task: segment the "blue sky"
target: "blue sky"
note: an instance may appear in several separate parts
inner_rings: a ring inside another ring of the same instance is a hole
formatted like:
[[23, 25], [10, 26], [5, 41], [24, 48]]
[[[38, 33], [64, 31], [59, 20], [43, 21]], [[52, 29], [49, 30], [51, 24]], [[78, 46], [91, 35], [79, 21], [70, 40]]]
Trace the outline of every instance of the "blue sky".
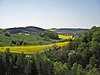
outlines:
[[31, 26], [35, 26], [45, 28], [65, 28], [63, 27], [70, 28], [90, 28], [95, 25], [96, 26], [100, 26], [100, 0], [0, 0], [0, 28], [16, 27]]

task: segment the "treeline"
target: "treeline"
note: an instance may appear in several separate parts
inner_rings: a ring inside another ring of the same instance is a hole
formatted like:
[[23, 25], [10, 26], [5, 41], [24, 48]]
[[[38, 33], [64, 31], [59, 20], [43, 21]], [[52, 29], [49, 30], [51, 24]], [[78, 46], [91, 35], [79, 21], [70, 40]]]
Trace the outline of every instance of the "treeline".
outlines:
[[13, 54], [8, 51], [10, 50], [8, 47], [5, 53], [1, 54], [0, 59], [0, 75], [100, 75], [100, 27], [92, 27], [91, 30], [88, 31], [82, 34], [83, 35], [79, 38], [76, 38], [76, 39], [69, 42], [69, 44], [63, 47], [59, 47], [55, 44], [51, 47], [49, 47], [45, 48], [43, 53], [37, 53], [33, 55], [26, 55], [22, 53], [23, 54]]
[[46, 31], [40, 32], [40, 36], [45, 38], [58, 39], [59, 39], [58, 35], [55, 31], [51, 31], [47, 30]]

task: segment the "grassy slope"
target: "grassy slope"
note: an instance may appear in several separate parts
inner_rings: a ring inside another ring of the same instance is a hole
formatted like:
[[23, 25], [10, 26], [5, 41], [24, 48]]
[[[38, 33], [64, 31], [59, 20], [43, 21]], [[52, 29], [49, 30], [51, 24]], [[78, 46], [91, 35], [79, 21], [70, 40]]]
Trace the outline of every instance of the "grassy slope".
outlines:
[[31, 45], [38, 45], [43, 44], [41, 45], [46, 44], [48, 44], [52, 42], [54, 40], [48, 41], [44, 41], [43, 38], [37, 35], [30, 35], [32, 36], [28, 35], [22, 35], [12, 34], [11, 37], [8, 37], [3, 34], [0, 34], [0, 46], [9, 46], [12, 40], [24, 40], [24, 42], [28, 42], [30, 46]]

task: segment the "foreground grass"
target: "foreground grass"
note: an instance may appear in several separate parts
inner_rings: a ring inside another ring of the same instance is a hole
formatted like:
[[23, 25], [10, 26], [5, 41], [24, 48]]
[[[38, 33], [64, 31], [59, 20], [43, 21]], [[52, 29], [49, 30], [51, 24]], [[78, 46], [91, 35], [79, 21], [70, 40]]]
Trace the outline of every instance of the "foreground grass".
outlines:
[[[24, 52], [24, 54], [33, 54], [37, 52], [41, 52], [40, 53], [44, 51], [44, 48], [53, 46], [55, 44], [47, 44], [49, 45], [44, 45], [30, 46], [14, 46], [10, 47], [12, 46], [0, 47], [0, 52], [5, 52], [7, 47], [8, 48], [10, 49], [10, 52], [15, 53], [20, 53]], [[58, 46], [63, 46], [68, 44], [68, 42], [60, 42], [58, 43], [54, 43]]]

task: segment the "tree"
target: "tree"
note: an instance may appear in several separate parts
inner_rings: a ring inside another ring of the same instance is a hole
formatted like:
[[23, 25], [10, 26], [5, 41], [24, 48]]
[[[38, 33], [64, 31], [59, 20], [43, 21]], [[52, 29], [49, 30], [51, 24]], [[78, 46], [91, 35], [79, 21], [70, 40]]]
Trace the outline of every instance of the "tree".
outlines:
[[97, 60], [94, 54], [90, 59], [89, 63], [92, 67], [96, 67], [97, 65]]
[[1, 54], [0, 56], [0, 75], [5, 75], [5, 68], [3, 60]]
[[94, 54], [99, 61], [100, 59], [100, 43], [93, 41], [92, 40], [90, 50], [92, 54]]
[[84, 72], [82, 65], [79, 64], [77, 68], [77, 75], [85, 75]]
[[6, 71], [5, 74], [8, 75], [13, 75], [14, 73], [14, 72], [13, 69], [14, 71], [13, 64], [13, 59], [14, 59], [11, 53], [10, 54], [10, 49], [8, 48], [6, 48], [6, 50], [4, 58], [5, 70]]
[[8, 32], [5, 32], [5, 36], [10, 37], [12, 35]]
[[36, 63], [34, 59], [34, 57], [32, 57], [32, 60], [30, 68], [30, 74], [28, 75], [38, 75], [37, 67]]
[[67, 64], [63, 64], [60, 62], [55, 62], [54, 65], [54, 69], [53, 67], [54, 73], [56, 75], [65, 75], [69, 72], [66, 71], [68, 71]]
[[71, 69], [72, 71], [72, 75], [77, 75], [77, 70], [78, 64], [76, 63], [74, 63]]
[[19, 74], [23, 75], [24, 74], [25, 75], [25, 68], [27, 61], [26, 61], [24, 53], [22, 52], [17, 60], [16, 64], [18, 68], [17, 67], [18, 73]]
[[92, 40], [92, 35], [91, 31], [86, 31], [88, 32], [84, 32], [81, 37], [81, 41], [87, 43]]
[[90, 71], [85, 74], [87, 75], [100, 75], [100, 71], [96, 68], [92, 68], [92, 70], [90, 70]]
[[11, 41], [12, 44], [16, 45], [17, 42], [14, 40]]
[[82, 64], [83, 66], [84, 63], [83, 58], [80, 54], [76, 53], [73, 49], [68, 55], [68, 63], [69, 61], [70, 65], [73, 65], [75, 63]]
[[83, 42], [79, 44], [77, 50], [79, 53], [82, 53], [87, 46], [87, 44]]
[[44, 37], [48, 37], [52, 39], [58, 39], [59, 38], [57, 33], [53, 31], [44, 31], [40, 33], [40, 36]]
[[100, 42], [100, 31], [96, 31], [94, 32], [92, 38], [93, 36], [92, 40], [98, 42]]
[[53, 75], [53, 64], [50, 60], [46, 59], [47, 60], [41, 60], [39, 66], [40, 64], [39, 68], [40, 72], [40, 75]]
[[100, 26], [98, 27], [94, 26], [91, 28], [91, 32], [94, 33], [96, 31], [100, 31]]
[[75, 51], [78, 47], [80, 43], [81, 42], [79, 38], [75, 38], [77, 39], [74, 39], [72, 43], [73, 43], [73, 48]]

